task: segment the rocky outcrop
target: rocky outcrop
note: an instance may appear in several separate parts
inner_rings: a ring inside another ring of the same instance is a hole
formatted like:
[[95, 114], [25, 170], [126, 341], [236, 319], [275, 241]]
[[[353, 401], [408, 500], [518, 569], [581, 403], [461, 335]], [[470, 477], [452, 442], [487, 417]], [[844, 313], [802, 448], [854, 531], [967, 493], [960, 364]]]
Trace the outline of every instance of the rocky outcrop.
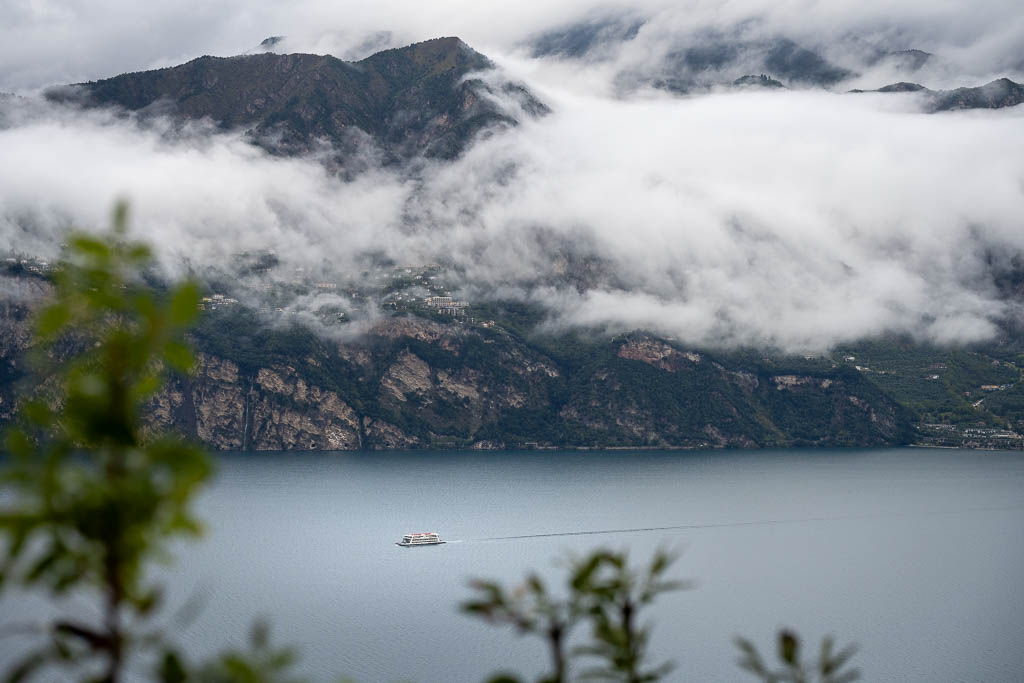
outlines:
[[406, 394], [416, 393], [422, 395], [435, 388], [431, 376], [431, 369], [425, 362], [413, 354], [404, 350], [385, 373], [381, 381], [381, 388], [398, 400], [404, 402], [408, 400]]
[[155, 400], [152, 412], [154, 422], [164, 427], [177, 426], [204, 443], [222, 450], [354, 450], [362, 446], [359, 418], [354, 409], [334, 392], [307, 383], [295, 367], [284, 365], [258, 369], [253, 376], [246, 377], [234, 362], [201, 353], [195, 372], [186, 380], [173, 381]]
[[636, 360], [669, 372], [677, 372], [692, 368], [693, 364], [700, 363], [702, 359], [701, 355], [695, 352], [678, 350], [664, 342], [649, 338], [641, 338], [628, 340], [620, 346], [617, 353], [618, 357], [632, 360]]
[[419, 445], [420, 441], [417, 437], [406, 434], [398, 427], [385, 421], [368, 417], [363, 417], [363, 426], [367, 439], [372, 441], [375, 449], [405, 449]]
[[[215, 449], [251, 451], [459, 448], [490, 449], [528, 446], [709, 448], [799, 445], [879, 445], [905, 442], [909, 421], [905, 412], [859, 372], [844, 368], [804, 373], [683, 347], [652, 335], [637, 333], [613, 340], [596, 340], [547, 352], [507, 332], [405, 316], [384, 319], [361, 338], [338, 344], [300, 328], [268, 330], [258, 316], [209, 315], [195, 331], [196, 367], [189, 377], [173, 377], [149, 403], [147, 417], [150, 430], [174, 429]], [[0, 307], [0, 357], [7, 381], [0, 383], [0, 411], [10, 415], [26, 347], [31, 342], [28, 305], [8, 302]]]
[[334, 392], [306, 384], [293, 367], [277, 366], [273, 368], [260, 368], [246, 400], [247, 448], [254, 450], [351, 450], [361, 447], [359, 419], [355, 411]]

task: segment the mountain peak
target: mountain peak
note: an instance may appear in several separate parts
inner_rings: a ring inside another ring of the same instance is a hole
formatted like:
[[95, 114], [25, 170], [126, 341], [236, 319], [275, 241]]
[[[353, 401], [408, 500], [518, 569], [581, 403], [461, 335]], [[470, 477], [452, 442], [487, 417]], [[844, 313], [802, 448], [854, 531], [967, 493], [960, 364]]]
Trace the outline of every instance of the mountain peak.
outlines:
[[750, 74], [741, 77], [732, 82], [734, 87], [753, 88], [785, 89], [785, 85], [781, 82], [765, 74], [761, 74], [757, 76]]
[[[456, 37], [443, 37], [376, 53], [357, 62], [346, 62], [330, 55], [284, 54], [267, 51], [227, 58], [205, 56], [175, 67], [127, 74], [49, 92], [50, 99], [79, 99], [87, 106], [118, 106], [131, 111], [157, 111], [187, 119], [210, 118], [224, 128], [243, 129], [263, 145], [278, 153], [302, 153], [328, 139], [343, 155], [357, 144], [356, 128], [369, 135], [384, 152], [386, 158], [403, 158], [419, 155], [444, 158], [457, 156], [478, 131], [496, 124], [515, 125], [515, 115], [505, 112], [494, 98], [484, 96], [493, 86], [466, 75], [495, 67], [491, 61]], [[503, 91], [517, 96], [528, 113], [540, 113], [546, 108], [523, 88], [506, 82]]]
[[924, 90], [928, 90], [923, 85], [911, 82], [899, 82], [884, 86], [878, 89], [878, 92], [886, 93], [895, 92], [916, 92]]
[[963, 87], [951, 90], [931, 90], [919, 84], [906, 82], [894, 83], [872, 91], [852, 90], [851, 93], [862, 93], [867, 92], [890, 93], [921, 92], [927, 97], [927, 111], [936, 112], [954, 110], [987, 108], [992, 109], [1016, 106], [1024, 102], [1024, 84], [1019, 84], [1007, 78], [999, 78], [979, 87]]
[[269, 51], [273, 50], [277, 45], [284, 41], [285, 37], [283, 36], [270, 36], [265, 39], [259, 44], [259, 48], [264, 50]]
[[411, 44], [407, 46], [381, 51], [361, 60], [359, 64], [391, 65], [386, 68], [392, 70], [397, 69], [420, 78], [441, 75], [447, 72], [455, 71], [466, 72], [491, 69], [494, 65], [488, 58], [474, 50], [458, 37], [442, 37]]

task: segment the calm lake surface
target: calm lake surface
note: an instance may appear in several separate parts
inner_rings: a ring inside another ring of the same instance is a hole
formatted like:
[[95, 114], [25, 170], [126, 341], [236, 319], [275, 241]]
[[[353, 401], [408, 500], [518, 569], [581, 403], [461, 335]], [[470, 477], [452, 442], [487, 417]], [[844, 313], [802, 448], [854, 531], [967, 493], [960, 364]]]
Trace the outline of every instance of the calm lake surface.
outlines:
[[[651, 611], [655, 659], [677, 661], [673, 681], [753, 681], [735, 666], [734, 635], [743, 633], [767, 650], [778, 627], [793, 626], [814, 649], [827, 632], [862, 647], [855, 659], [864, 681], [1024, 681], [1024, 453], [897, 449], [826, 451], [427, 453], [351, 454], [239, 454], [220, 457], [217, 480], [201, 499], [200, 512], [209, 522], [206, 539], [182, 549], [172, 577], [171, 605], [196, 596], [206, 601], [200, 614], [177, 635], [183, 648], [198, 655], [241, 640], [255, 617], [268, 616], [277, 642], [300, 644], [303, 672], [315, 680], [337, 680], [340, 673], [360, 681], [478, 681], [499, 668], [537, 674], [546, 661], [542, 644], [458, 614], [456, 605], [470, 596], [467, 579], [481, 576], [514, 583], [533, 568], [555, 582], [563, 575], [558, 559], [601, 546], [628, 550], [636, 561], [644, 561], [661, 545], [683, 550], [673, 574], [697, 582], [689, 591], [663, 595]], [[452, 543], [404, 550], [393, 543], [410, 531], [437, 531]], [[5, 615], [26, 610], [24, 599], [6, 597], [0, 604]], [[11, 654], [9, 642], [0, 644], [0, 656]]]

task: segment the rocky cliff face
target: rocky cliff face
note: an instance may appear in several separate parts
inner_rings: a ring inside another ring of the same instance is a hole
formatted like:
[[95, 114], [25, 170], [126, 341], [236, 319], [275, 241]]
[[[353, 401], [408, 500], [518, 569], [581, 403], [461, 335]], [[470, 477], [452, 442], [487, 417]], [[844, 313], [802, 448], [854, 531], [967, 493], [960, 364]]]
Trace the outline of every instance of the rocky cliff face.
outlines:
[[[270, 330], [257, 316], [239, 314], [209, 316], [196, 331], [197, 365], [191, 376], [173, 378], [150, 403], [147, 416], [152, 429], [175, 429], [217, 450], [331, 450], [432, 448], [615, 447], [715, 448], [796, 445], [881, 445], [907, 441], [909, 421], [902, 408], [855, 372], [841, 369], [794, 372], [682, 347], [643, 333], [612, 339], [583, 340], [581, 347], [529, 342], [505, 331], [403, 316], [384, 319], [361, 339], [340, 343], [319, 338], [302, 329]], [[1, 418], [10, 418], [30, 336], [27, 304], [10, 301], [0, 307]]]
[[154, 426], [178, 428], [199, 441], [223, 450], [352, 450], [362, 447], [360, 421], [354, 410], [335, 393], [307, 385], [292, 366], [282, 365], [260, 369], [254, 377], [244, 377], [233, 361], [202, 354], [193, 377], [173, 381], [153, 402], [152, 415]]
[[[459, 359], [485, 342], [475, 332], [414, 318], [396, 318], [383, 321], [360, 343], [328, 346], [325, 350], [340, 364], [340, 372], [362, 387], [347, 396], [310, 380], [311, 370], [323, 368], [316, 356], [283, 359], [265, 366], [242, 366], [227, 358], [202, 352], [192, 377], [174, 380], [152, 403], [153, 426], [174, 427], [215, 448], [230, 450], [329, 450], [384, 449], [474, 445], [473, 435], [482, 425], [495, 422], [506, 410], [528, 406], [550, 406], [542, 381], [559, 377], [557, 368], [523, 348], [496, 349], [493, 356], [478, 360], [492, 366], [486, 370]], [[433, 360], [430, 364], [414, 351]]]
[[620, 444], [671, 447], [749, 447], [775, 445], [876, 445], [898, 442], [905, 437], [906, 419], [898, 406], [854, 373], [832, 370], [795, 374], [777, 374], [769, 367], [743, 366], [677, 347], [646, 335], [635, 335], [615, 345], [615, 357], [597, 368], [572, 395], [560, 414], [568, 421], [578, 422]]

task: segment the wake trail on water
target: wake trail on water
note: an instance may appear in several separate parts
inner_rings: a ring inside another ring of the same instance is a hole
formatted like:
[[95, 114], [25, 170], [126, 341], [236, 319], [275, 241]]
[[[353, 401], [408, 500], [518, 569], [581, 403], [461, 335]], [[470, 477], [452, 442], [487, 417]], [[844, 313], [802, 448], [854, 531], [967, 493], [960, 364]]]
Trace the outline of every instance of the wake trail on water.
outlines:
[[839, 521], [895, 518], [900, 517], [928, 516], [1001, 511], [1024, 510], [1024, 505], [1013, 506], [969, 508], [958, 510], [895, 512], [857, 515], [792, 518], [713, 523], [593, 530], [581, 530], [515, 535], [469, 539], [450, 542], [484, 542], [541, 538], [582, 536], [693, 530], [753, 526], [760, 526]]

